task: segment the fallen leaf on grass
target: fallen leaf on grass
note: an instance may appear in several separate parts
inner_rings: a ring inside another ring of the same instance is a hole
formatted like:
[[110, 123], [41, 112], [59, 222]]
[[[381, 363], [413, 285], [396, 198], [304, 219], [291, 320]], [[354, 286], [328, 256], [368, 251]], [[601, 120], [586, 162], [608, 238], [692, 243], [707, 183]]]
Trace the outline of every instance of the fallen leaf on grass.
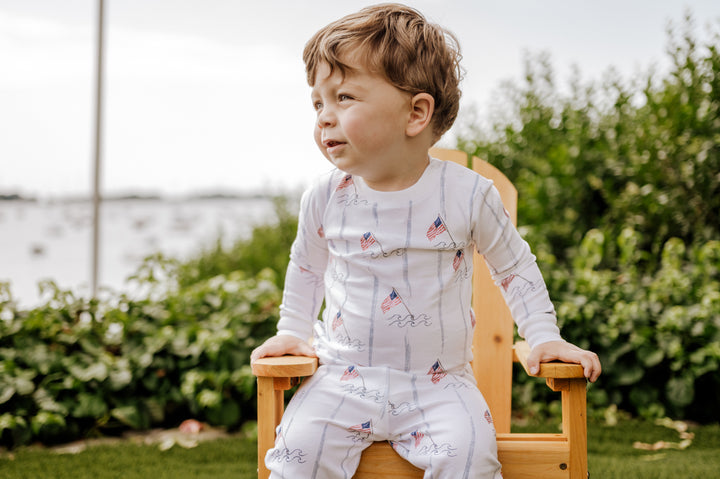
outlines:
[[684, 450], [692, 444], [692, 439], [685, 439], [685, 440], [678, 442], [659, 441], [652, 444], [639, 442], [635, 442], [633, 445], [633, 448], [642, 450], [655, 451], [666, 449], [673, 449]]
[[224, 429], [211, 427], [208, 425], [195, 420], [186, 420], [178, 428], [170, 429], [155, 429], [148, 431], [130, 431], [124, 434], [122, 438], [108, 438], [88, 439], [50, 448], [50, 450], [58, 454], [78, 454], [93, 446], [100, 445], [112, 445], [127, 441], [144, 444], [149, 446], [157, 445], [160, 450], [165, 451], [176, 445], [185, 448], [193, 448], [203, 441], [225, 438], [231, 436]]

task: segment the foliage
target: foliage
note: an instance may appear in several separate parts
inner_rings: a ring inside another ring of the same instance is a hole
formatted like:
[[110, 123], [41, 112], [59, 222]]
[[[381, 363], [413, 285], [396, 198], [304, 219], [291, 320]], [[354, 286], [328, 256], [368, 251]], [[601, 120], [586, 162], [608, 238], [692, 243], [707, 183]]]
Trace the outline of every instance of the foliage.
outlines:
[[[571, 79], [569, 94], [559, 92], [548, 56], [527, 60], [525, 82], [522, 86], [506, 84], [503, 107], [510, 110], [485, 129], [475, 128], [468, 134], [473, 140], [460, 139], [462, 148], [500, 167], [522, 192], [518, 214], [533, 245], [565, 262], [588, 230], [600, 227], [616, 236], [627, 226], [640, 233], [642, 240], [638, 247], [649, 254], [641, 258], [655, 268], [664, 244], [671, 237], [678, 237], [688, 244], [720, 237], [720, 36], [717, 31], [706, 45], [699, 47], [692, 33], [692, 20], [687, 18], [682, 39], [669, 30], [671, 70], [661, 80], [655, 71], [627, 84], [611, 69], [599, 87], [594, 83], [583, 84], [578, 73]], [[616, 251], [608, 251], [603, 260], [617, 263]]]
[[8, 285], [0, 283], [0, 445], [14, 446], [36, 440], [54, 442], [90, 435], [111, 433], [129, 428], [144, 429], [158, 425], [173, 425], [190, 415], [211, 424], [235, 427], [255, 416], [255, 380], [249, 368], [249, 352], [274, 333], [281, 296], [277, 274], [271, 269], [259, 267], [271, 255], [278, 256], [272, 266], [287, 264], [289, 245], [285, 243], [295, 227], [283, 209], [279, 209], [282, 220], [276, 225], [257, 225], [251, 237], [234, 247], [241, 259], [238, 263], [231, 252], [216, 250], [184, 264], [157, 255], [147, 258], [127, 285], [142, 293], [113, 295], [103, 300], [84, 300], [50, 282], [44, 283], [45, 304], [24, 312], [16, 309]]
[[253, 233], [248, 239], [240, 239], [227, 250], [218, 239], [215, 248], [203, 252], [185, 263], [179, 265], [177, 278], [180, 286], [187, 286], [195, 283], [200, 279], [206, 279], [217, 275], [230, 273], [241, 269], [253, 275], [268, 267], [277, 273], [276, 283], [279, 287], [283, 287], [285, 274], [289, 260], [289, 251], [297, 230], [297, 214], [290, 206], [288, 198], [284, 197], [278, 197], [274, 199], [276, 221], [271, 223], [255, 225], [253, 229]]
[[[694, 37], [692, 19], [687, 16], [680, 34], [669, 28], [669, 70], [664, 76], [653, 71], [629, 83], [610, 70], [600, 85], [582, 82], [578, 74], [571, 79], [569, 93], [560, 93], [547, 55], [528, 60], [524, 84], [506, 86], [503, 106], [510, 112], [494, 118], [489, 128], [474, 127], [470, 137], [459, 141], [460, 147], [502, 168], [520, 191], [518, 213], [521, 230], [537, 253], [566, 338], [600, 354], [605, 371], [599, 383], [589, 391], [590, 403], [603, 406], [613, 404], [651, 417], [666, 413], [708, 421], [720, 418], [712, 401], [720, 394], [720, 242], [720, 35], [716, 31], [702, 47]], [[521, 384], [514, 392], [522, 404], [549, 397], [535, 382]]]

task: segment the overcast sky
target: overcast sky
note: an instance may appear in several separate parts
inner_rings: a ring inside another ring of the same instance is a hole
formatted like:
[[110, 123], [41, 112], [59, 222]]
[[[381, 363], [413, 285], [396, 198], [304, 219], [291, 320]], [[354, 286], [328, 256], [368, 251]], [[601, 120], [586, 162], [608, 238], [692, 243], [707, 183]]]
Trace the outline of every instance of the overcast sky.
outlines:
[[[377, 2], [356, 0], [106, 0], [106, 63], [103, 189], [110, 194], [131, 192], [176, 194], [217, 191], [277, 190], [303, 186], [330, 166], [312, 143], [313, 114], [301, 59], [304, 42], [319, 28], [341, 16]], [[97, 0], [0, 0], [0, 193], [16, 192], [43, 197], [70, 194], [89, 194], [91, 186]], [[679, 24], [689, 8], [702, 36], [708, 23], [720, 23], [720, 0], [529, 1], [423, 0], [406, 2], [456, 33], [462, 46], [466, 74], [460, 124], [473, 107], [482, 118], [503, 79], [520, 80], [525, 53], [549, 52], [560, 81], [568, 79], [571, 66], [576, 64], [585, 79], [598, 79], [612, 65], [626, 78], [666, 61], [667, 22]]]

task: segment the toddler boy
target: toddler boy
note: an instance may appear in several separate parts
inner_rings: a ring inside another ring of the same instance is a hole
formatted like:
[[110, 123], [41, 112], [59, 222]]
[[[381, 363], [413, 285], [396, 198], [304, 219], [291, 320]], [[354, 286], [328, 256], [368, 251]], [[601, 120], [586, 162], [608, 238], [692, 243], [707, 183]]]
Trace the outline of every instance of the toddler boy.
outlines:
[[[472, 249], [484, 254], [496, 282], [501, 286], [520, 333], [532, 346], [531, 367], [552, 358], [583, 364], [586, 376], [594, 381], [601, 372], [597, 356], [561, 340], [554, 310], [531, 250], [511, 223], [492, 183], [467, 168], [430, 158], [427, 150], [453, 125], [459, 107], [460, 53], [454, 36], [405, 5], [385, 4], [364, 9], [322, 28], [306, 45], [304, 59], [317, 118], [314, 133], [317, 145], [336, 169], [318, 180], [302, 197], [297, 237], [292, 248], [277, 334], [255, 350], [251, 359], [288, 354], [319, 356], [320, 368], [295, 394], [282, 420], [274, 447], [265, 458], [272, 478], [352, 478], [362, 451], [373, 441], [388, 440], [400, 455], [426, 472], [425, 478], [501, 478], [491, 416], [469, 368], [474, 317], [471, 307]], [[323, 320], [316, 319], [324, 299]]]

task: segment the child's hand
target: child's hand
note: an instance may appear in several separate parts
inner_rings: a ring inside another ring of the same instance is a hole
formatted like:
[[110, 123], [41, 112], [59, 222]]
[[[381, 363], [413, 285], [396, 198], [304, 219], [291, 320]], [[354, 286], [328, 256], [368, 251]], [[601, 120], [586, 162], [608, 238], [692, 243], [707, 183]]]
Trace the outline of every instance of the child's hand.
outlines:
[[601, 373], [601, 365], [597, 354], [590, 351], [584, 350], [572, 344], [565, 341], [551, 341], [539, 345], [532, 349], [527, 359], [528, 367], [532, 374], [536, 374], [539, 369], [539, 363], [559, 360], [564, 362], [581, 364], [584, 369], [584, 374], [591, 382], [595, 382]]
[[271, 356], [282, 356], [287, 354], [314, 357], [316, 356], [314, 349], [305, 341], [291, 335], [277, 335], [270, 338], [257, 348], [251, 354], [251, 363], [261, 358]]

